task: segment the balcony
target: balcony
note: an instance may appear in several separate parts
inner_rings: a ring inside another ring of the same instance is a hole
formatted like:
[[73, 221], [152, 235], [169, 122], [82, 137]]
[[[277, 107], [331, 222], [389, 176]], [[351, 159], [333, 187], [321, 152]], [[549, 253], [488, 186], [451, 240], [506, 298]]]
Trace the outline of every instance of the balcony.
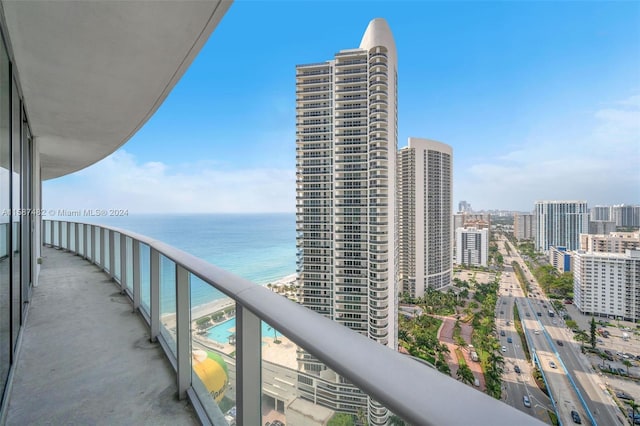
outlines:
[[[271, 372], [262, 341], [261, 320], [269, 324], [282, 335], [281, 339], [305, 350], [397, 415], [414, 424], [468, 424], [468, 416], [473, 415], [474, 421], [488, 423], [539, 424], [537, 420], [299, 305], [159, 241], [119, 229], [85, 224], [45, 221], [44, 243], [62, 250], [46, 248], [43, 275], [25, 331], [23, 355], [19, 363], [31, 364], [45, 355], [61, 367], [50, 373], [51, 362], [23, 370], [18, 367], [8, 419], [18, 419], [42, 384], [40, 377], [46, 376], [48, 389], [38, 400], [42, 408], [30, 410], [44, 416], [55, 407], [57, 413], [75, 413], [81, 405], [94, 417], [114, 407], [125, 414], [121, 404], [135, 405], [134, 415], [160, 416], [157, 423], [190, 424], [195, 422], [194, 412], [202, 423], [222, 424], [223, 414], [195, 372], [193, 349], [201, 348], [202, 342], [192, 321], [200, 315], [202, 307], [191, 306], [192, 288], [197, 280], [218, 294], [224, 294], [227, 306], [233, 306], [237, 323], [235, 354], [228, 359], [230, 382], [239, 424], [262, 424], [262, 401]], [[93, 404], [81, 404], [64, 391], [63, 382], [67, 383], [79, 397], [89, 385], [99, 387], [105, 394], [103, 400], [92, 395]], [[185, 409], [185, 403], [173, 398], [175, 392], [183, 398], [188, 397], [196, 410]], [[48, 342], [39, 338], [46, 326], [56, 331]], [[97, 352], [88, 358], [86, 351], [96, 341], [102, 342]], [[130, 400], [112, 389], [119, 386], [132, 393]], [[156, 359], [162, 349], [170, 363]], [[461, 399], [465, 401], [465, 410], [455, 409]], [[161, 410], [157, 408], [164, 399], [170, 400]], [[394, 380], [388, 380], [388, 372], [393, 370]], [[362, 354], [367, 354], [368, 363], [362, 363]], [[154, 424], [153, 417], [140, 417]], [[446, 396], [452, 393], [458, 395], [454, 400]], [[104, 380], [110, 383], [105, 391]]]

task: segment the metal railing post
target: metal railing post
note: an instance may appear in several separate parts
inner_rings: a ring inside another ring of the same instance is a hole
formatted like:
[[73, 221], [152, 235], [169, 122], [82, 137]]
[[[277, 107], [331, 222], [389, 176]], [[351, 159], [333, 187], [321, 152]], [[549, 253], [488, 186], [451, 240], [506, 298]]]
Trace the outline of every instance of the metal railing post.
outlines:
[[75, 243], [74, 245], [75, 253], [78, 254], [80, 253], [80, 248], [79, 250], [80, 242], [79, 231], [81, 225], [77, 223], [74, 223], [74, 235]]
[[[133, 308], [134, 312], [138, 311], [140, 306], [141, 296], [140, 268], [140, 241], [132, 239], [132, 258], [133, 280]], [[126, 287], [123, 281], [123, 288], [127, 288]]]
[[262, 423], [261, 413], [262, 369], [261, 354], [262, 350], [261, 333], [261, 319], [242, 305], [236, 304], [236, 343], [237, 347], [236, 358], [236, 399], [238, 424], [257, 425]]
[[57, 221], [58, 229], [58, 248], [62, 248], [62, 221]]
[[150, 250], [150, 340], [155, 342], [159, 333], [160, 321], [160, 255], [158, 251], [151, 247]]
[[191, 337], [190, 332], [191, 328], [190, 297], [190, 284], [189, 273], [182, 265], [176, 265], [176, 341], [177, 375], [178, 399], [184, 399], [187, 395], [187, 390], [191, 385]]
[[[120, 282], [122, 290], [126, 289], [126, 284], [127, 280], [126, 276], [127, 266], [127, 249], [126, 238], [127, 238], [124, 234], [120, 234]], [[135, 258], [134, 261], [135, 264]]]
[[71, 250], [71, 222], [66, 222], [66, 232], [67, 236], [66, 241], [66, 250], [69, 251]]

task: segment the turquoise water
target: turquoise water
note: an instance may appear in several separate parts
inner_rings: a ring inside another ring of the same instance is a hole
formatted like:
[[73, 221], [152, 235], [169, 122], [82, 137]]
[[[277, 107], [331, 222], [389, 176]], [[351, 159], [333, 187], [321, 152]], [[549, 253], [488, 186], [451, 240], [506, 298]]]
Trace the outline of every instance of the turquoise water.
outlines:
[[[295, 225], [295, 213], [285, 214], [211, 214], [133, 215], [126, 217], [115, 217], [95, 218], [93, 223], [109, 225], [132, 231], [154, 238], [199, 257], [217, 266], [258, 284], [264, 285], [296, 272]], [[175, 265], [165, 259], [162, 263], [161, 280], [161, 308], [163, 312], [175, 312]], [[192, 306], [197, 306], [226, 296], [193, 276], [191, 282]], [[143, 261], [141, 271], [143, 303], [148, 303], [148, 273], [148, 250], [142, 246], [141, 250]], [[84, 222], [89, 222], [89, 218], [82, 218]]]
[[[235, 318], [233, 318], [228, 320], [209, 329], [207, 333], [207, 337], [213, 340], [223, 344], [228, 343], [230, 337], [235, 331]], [[274, 333], [273, 329], [264, 322], [262, 322], [262, 337], [273, 337]]]

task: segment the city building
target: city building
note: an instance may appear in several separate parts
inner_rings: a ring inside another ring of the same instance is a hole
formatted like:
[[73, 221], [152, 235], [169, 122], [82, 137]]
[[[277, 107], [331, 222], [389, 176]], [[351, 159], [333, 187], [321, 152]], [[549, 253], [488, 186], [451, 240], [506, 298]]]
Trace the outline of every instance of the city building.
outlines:
[[640, 250], [627, 250], [623, 253], [589, 252], [578, 250], [574, 255], [574, 302], [579, 311], [583, 314], [616, 318], [636, 322], [640, 320]]
[[470, 213], [473, 211], [471, 205], [471, 204], [466, 201], [462, 200], [464, 201], [460, 201], [458, 205], [458, 212], [463, 213]]
[[571, 271], [571, 265], [572, 257], [571, 252], [566, 251], [566, 247], [558, 246], [551, 246], [549, 250], [549, 261], [552, 266], [557, 270], [562, 273]]
[[536, 223], [534, 214], [526, 214], [516, 213], [514, 216], [514, 223], [513, 227], [514, 231], [514, 235], [517, 240], [533, 240], [535, 235]]
[[580, 234], [580, 250], [587, 252], [612, 253], [624, 253], [628, 250], [640, 250], [640, 232], [636, 231], [637, 232], [611, 232], [607, 234]]
[[607, 206], [597, 205], [599, 206], [594, 206], [589, 209], [590, 219], [592, 221], [608, 221], [612, 220], [611, 217], [611, 206]]
[[452, 216], [451, 212], [452, 200], [452, 148], [445, 144], [427, 139], [409, 138], [408, 146], [398, 151], [397, 170], [398, 192], [398, 246], [399, 282], [402, 292], [414, 297], [422, 297], [427, 287], [438, 289], [451, 284], [452, 262]]
[[615, 205], [611, 207], [611, 215], [610, 220], [615, 221], [616, 226], [620, 227], [629, 228], [640, 228], [640, 205], [629, 205], [621, 204], [619, 205]]
[[616, 231], [617, 227], [615, 221], [605, 220], [590, 220], [589, 225], [588, 234], [608, 234]]
[[[298, 283], [301, 288], [301, 301], [304, 306], [395, 350], [397, 346], [397, 280], [396, 225], [397, 81], [397, 62], [395, 42], [385, 19], [373, 19], [366, 29], [359, 48], [339, 51], [330, 61], [296, 66], [296, 138]], [[331, 408], [354, 413], [359, 409], [368, 409], [370, 422], [383, 425], [387, 419], [387, 411], [371, 401], [364, 408], [359, 399], [350, 404], [340, 400], [340, 392], [328, 392], [328, 398], [322, 402]], [[301, 352], [303, 371], [316, 374], [320, 382], [325, 366]], [[312, 388], [303, 396], [310, 399], [317, 397]], [[342, 380], [336, 375], [335, 381], [326, 385], [335, 388]]]
[[587, 231], [589, 218], [586, 201], [536, 201], [534, 211], [536, 223], [535, 242], [537, 250], [547, 253], [550, 246], [563, 246], [569, 251], [577, 249], [579, 244], [579, 235]]
[[456, 263], [471, 266], [488, 266], [489, 236], [489, 232], [488, 228], [480, 229], [473, 227], [462, 227], [456, 229]]

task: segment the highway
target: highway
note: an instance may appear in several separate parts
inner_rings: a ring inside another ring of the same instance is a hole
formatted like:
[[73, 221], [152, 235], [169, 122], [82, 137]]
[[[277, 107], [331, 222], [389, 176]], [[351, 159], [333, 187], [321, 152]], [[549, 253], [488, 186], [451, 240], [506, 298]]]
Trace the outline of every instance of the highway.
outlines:
[[[512, 255], [503, 255], [505, 259], [505, 270], [517, 282], [515, 274], [511, 272], [511, 262], [515, 260], [519, 263], [532, 290], [530, 297], [516, 297], [530, 338], [538, 354], [559, 413], [562, 423], [566, 425], [573, 423], [570, 412], [574, 410], [578, 412], [583, 424], [589, 424], [590, 420], [572, 383], [572, 379], [590, 411], [597, 425], [622, 425], [627, 423], [608, 394], [596, 373], [592, 370], [587, 360], [580, 352], [580, 345], [573, 340], [573, 333], [566, 328], [563, 320], [556, 315], [549, 316], [548, 311], [553, 308], [548, 299], [546, 299], [530, 271], [511, 243], [501, 239], [502, 244], [508, 244]], [[557, 368], [552, 368], [550, 362], [554, 362]], [[499, 249], [504, 250], [504, 246], [499, 243]], [[539, 334], [535, 334], [536, 329]]]

